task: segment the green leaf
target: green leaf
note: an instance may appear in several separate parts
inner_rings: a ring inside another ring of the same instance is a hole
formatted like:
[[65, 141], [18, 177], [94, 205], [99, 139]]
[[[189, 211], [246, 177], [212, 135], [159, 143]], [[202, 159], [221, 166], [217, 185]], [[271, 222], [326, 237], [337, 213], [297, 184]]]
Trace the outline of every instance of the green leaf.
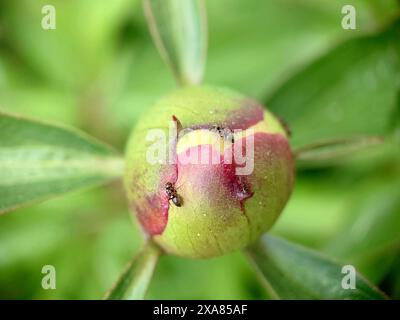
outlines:
[[342, 16], [341, 11], [343, 6], [350, 3], [346, 0], [337, 0], [323, 1], [317, 0], [295, 1], [270, 0], [266, 1], [219, 0], [207, 2], [208, 17], [210, 34], [206, 76], [207, 82], [218, 84], [234, 88], [258, 100], [268, 97], [278, 88], [300, 70], [344, 40], [358, 36], [366, 32], [380, 30], [399, 13], [397, 6], [397, 0], [379, 1], [373, 0], [352, 0], [351, 4], [357, 9], [357, 30], [343, 30], [341, 23]]
[[337, 139], [346, 139], [357, 136], [374, 135], [386, 135], [393, 132], [391, 121], [396, 108], [396, 100], [398, 88], [398, 80], [400, 76], [400, 45], [398, 40], [400, 32], [400, 19], [383, 32], [370, 36], [366, 36], [348, 41], [340, 45], [296, 75], [272, 95], [267, 101], [267, 106], [289, 123], [293, 133], [292, 144], [295, 148], [322, 141]]
[[[395, 0], [379, 3], [382, 8], [379, 14], [370, 9], [368, 3], [377, 0], [351, 0], [357, 10], [357, 30], [343, 30], [340, 23], [341, 9], [346, 2], [345, 0], [322, 1], [318, 0], [294, 1], [271, 0], [267, 1], [220, 0], [206, 2], [209, 34], [205, 82], [230, 87], [258, 100], [262, 100], [300, 70], [329, 50], [333, 45], [371, 30], [380, 30], [384, 24], [397, 14]], [[101, 82], [107, 93], [107, 98], [119, 112], [108, 112], [114, 108], [105, 108], [108, 120], [112, 121], [114, 130], [125, 130], [118, 135], [125, 137], [141, 112], [146, 108], [140, 106], [150, 106], [165, 93], [174, 89], [175, 84], [169, 72], [162, 72], [163, 65], [152, 43], [149, 43], [146, 29], [139, 11], [135, 11], [133, 19], [135, 27], [135, 41], [128, 39], [129, 43], [117, 51], [109, 71], [102, 74], [105, 80]], [[279, 25], [279, 33], [275, 26]]]
[[356, 137], [345, 139], [325, 141], [308, 145], [297, 149], [294, 151], [297, 163], [300, 166], [314, 165], [318, 163], [324, 163], [336, 161], [344, 156], [346, 156], [373, 145], [379, 144], [384, 142], [383, 137], [373, 136], [363, 136], [359, 137]]
[[146, 293], [156, 266], [158, 259], [161, 254], [159, 247], [151, 242], [148, 242], [139, 254], [134, 257], [120, 277], [116, 284], [114, 286], [106, 295], [105, 299], [110, 300], [143, 300]]
[[207, 41], [207, 26], [204, 0], [144, 0], [144, 6], [147, 19], [153, 39], [162, 57], [169, 66], [174, 74], [179, 84], [198, 84], [202, 81], [206, 57]]
[[[370, 181], [364, 183], [364, 190], [359, 190], [359, 197], [354, 198], [346, 216], [347, 216], [340, 231], [333, 237], [324, 250], [331, 255], [355, 264], [366, 274], [372, 279], [378, 280], [383, 276], [385, 267], [383, 261], [386, 257], [397, 256], [400, 248], [400, 191], [399, 174], [385, 166], [384, 173], [392, 177], [389, 181], [382, 183], [382, 181], [370, 177]], [[370, 268], [374, 263], [380, 266], [372, 268]]]
[[[25, 0], [3, 3], [0, 13], [0, 19], [5, 27], [2, 32], [2, 47], [10, 51], [11, 57], [20, 57], [13, 64], [23, 61], [25, 70], [20, 71], [26, 73], [33, 72], [38, 75], [40, 80], [45, 79], [55, 87], [59, 85], [64, 87], [84, 89], [95, 81], [101, 72], [104, 65], [109, 61], [119, 44], [118, 39], [115, 35], [119, 31], [126, 21], [127, 12], [139, 10], [136, 0], [116, 0], [111, 2], [106, 0], [84, 0], [57, 1], [39, 0], [35, 1]], [[53, 5], [56, 10], [56, 30], [43, 30], [41, 21], [48, 15], [42, 12], [42, 8], [47, 5]], [[81, 23], [86, 27], [76, 28], [76, 23]], [[29, 81], [32, 85], [35, 81]], [[20, 77], [26, 75], [21, 73]]]
[[57, 126], [35, 121], [4, 113], [0, 113], [0, 213], [6, 212], [31, 203], [61, 195], [67, 192], [105, 183], [121, 175], [123, 167], [121, 159], [112, 149], [77, 131]]
[[282, 299], [385, 299], [384, 294], [374, 287], [366, 280], [357, 273], [356, 280], [356, 289], [342, 289], [342, 279], [346, 274], [342, 274], [342, 266], [314, 251], [275, 237], [266, 234], [259, 242], [248, 249], [248, 254], [262, 278], [263, 282], [273, 298]]

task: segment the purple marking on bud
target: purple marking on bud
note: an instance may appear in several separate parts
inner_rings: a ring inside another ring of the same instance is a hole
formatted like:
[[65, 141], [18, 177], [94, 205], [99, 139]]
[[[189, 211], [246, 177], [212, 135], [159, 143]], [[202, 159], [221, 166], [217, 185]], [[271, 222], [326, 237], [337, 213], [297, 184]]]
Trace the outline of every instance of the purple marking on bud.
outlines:
[[[190, 177], [191, 184], [196, 186], [196, 192], [209, 195], [210, 200], [223, 194], [222, 190], [208, 189], [212, 186], [218, 185], [218, 188], [225, 189], [230, 196], [226, 198], [226, 201], [236, 201], [239, 208], [244, 214], [244, 202], [248, 199], [253, 196], [251, 185], [246, 176], [241, 176], [237, 175], [236, 171], [238, 164], [229, 155], [229, 161], [225, 161], [225, 156], [229, 150], [227, 149], [225, 154], [220, 154], [218, 150], [213, 149], [213, 145], [199, 145], [190, 147], [178, 155], [178, 170], [183, 176]], [[198, 159], [194, 159], [196, 164], [183, 162], [181, 157], [186, 157], [186, 153], [197, 155]], [[200, 155], [205, 156], [206, 163], [200, 164]], [[218, 163], [213, 162], [216, 157], [218, 159]], [[215, 181], [212, 184], [210, 178]], [[234, 145], [231, 146], [232, 150]]]
[[228, 114], [228, 118], [222, 124], [223, 127], [226, 127], [232, 130], [245, 130], [254, 125], [264, 120], [264, 111], [263, 107], [258, 104], [257, 102], [250, 99], [246, 99], [243, 104], [244, 106]]
[[146, 233], [150, 235], [154, 235], [161, 234], [164, 230], [167, 224], [168, 216], [169, 202], [159, 195], [155, 194], [156, 195], [147, 196], [139, 204], [134, 206], [139, 222], [146, 232]]
[[[159, 185], [159, 191], [158, 193], [146, 196], [143, 200], [138, 202], [138, 204], [134, 206], [138, 219], [145, 230], [150, 236], [161, 234], [165, 230], [168, 220], [168, 215], [170, 203], [170, 200], [166, 192], [165, 185], [169, 182], [174, 186], [178, 178], [178, 167], [176, 163], [176, 147], [179, 131], [183, 128], [178, 118], [174, 115], [171, 117], [175, 124], [175, 130], [176, 134], [175, 138], [171, 141], [172, 163], [164, 165], [161, 173], [161, 177]], [[137, 185], [132, 188], [138, 187]]]
[[191, 126], [190, 125], [190, 129], [211, 129], [216, 125], [233, 130], [245, 130], [254, 125], [264, 120], [264, 109], [259, 104], [252, 100], [249, 99], [245, 101], [244, 106], [239, 109], [232, 111], [227, 114], [227, 119], [219, 123], [213, 123], [199, 124]]
[[[254, 193], [251, 189], [251, 185], [246, 176], [237, 175], [237, 169], [238, 165], [235, 160], [235, 158], [229, 160], [232, 160], [232, 164], [223, 164], [223, 173], [226, 177], [227, 182], [226, 186], [231, 193], [234, 198], [238, 200], [241, 211], [244, 213], [244, 201], [252, 197]], [[234, 153], [235, 144], [233, 144], [230, 152]], [[242, 144], [242, 149], [246, 148]], [[225, 161], [222, 157], [222, 163]]]

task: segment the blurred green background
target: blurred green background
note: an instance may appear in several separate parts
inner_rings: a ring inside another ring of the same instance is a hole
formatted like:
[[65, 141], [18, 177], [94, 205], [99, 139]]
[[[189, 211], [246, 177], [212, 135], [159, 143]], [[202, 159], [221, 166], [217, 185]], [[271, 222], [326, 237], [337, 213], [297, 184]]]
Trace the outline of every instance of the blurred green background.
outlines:
[[[322, 139], [340, 138], [363, 134], [386, 135], [386, 142], [335, 162], [299, 166], [296, 185], [292, 198], [272, 232], [328, 253], [344, 263], [351, 263], [393, 298], [400, 298], [400, 21], [400, 2], [393, 0], [208, 0], [209, 48], [206, 75], [206, 83], [231, 87], [261, 101], [290, 124], [293, 132], [292, 143], [296, 148]], [[0, 109], [75, 126], [115, 146], [122, 152], [130, 130], [146, 107], [175, 87], [172, 77], [158, 55], [147, 30], [140, 0], [7, 0], [0, 3]], [[140, 247], [142, 240], [137, 226], [128, 211], [121, 183], [116, 184], [82, 193], [75, 193], [28, 208], [0, 216], [0, 299], [99, 299], [110, 288], [127, 262]], [[163, 256], [147, 297], [164, 299], [263, 299], [267, 297], [248, 263], [239, 252], [220, 258], [198, 261]], [[45, 290], [41, 288], [42, 265], [55, 265], [57, 273], [57, 290]], [[357, 10], [357, 30], [343, 30], [341, 7], [351, 3]], [[52, 3], [56, 9], [56, 30], [41, 29], [42, 7]]]

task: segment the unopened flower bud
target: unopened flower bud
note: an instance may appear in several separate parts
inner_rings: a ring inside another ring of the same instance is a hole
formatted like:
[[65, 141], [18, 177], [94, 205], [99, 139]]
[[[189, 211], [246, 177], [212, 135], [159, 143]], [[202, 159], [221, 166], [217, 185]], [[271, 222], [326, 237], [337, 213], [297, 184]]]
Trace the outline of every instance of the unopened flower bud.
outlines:
[[258, 103], [230, 90], [210, 87], [185, 87], [162, 99], [140, 119], [130, 138], [127, 149], [127, 167], [125, 177], [125, 184], [131, 209], [136, 215], [145, 233], [169, 253], [187, 257], [204, 258], [216, 256], [245, 247], [257, 239], [273, 225], [286, 203], [292, 190], [294, 178], [293, 159], [286, 132], [280, 121]]

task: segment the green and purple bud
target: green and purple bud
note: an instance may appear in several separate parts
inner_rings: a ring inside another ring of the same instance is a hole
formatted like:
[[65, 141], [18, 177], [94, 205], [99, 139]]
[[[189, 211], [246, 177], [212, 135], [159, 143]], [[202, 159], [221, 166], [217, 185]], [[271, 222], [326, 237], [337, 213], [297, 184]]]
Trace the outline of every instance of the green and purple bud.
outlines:
[[292, 190], [294, 179], [293, 158], [286, 132], [280, 121], [258, 103], [230, 90], [210, 87], [186, 87], [175, 92], [161, 100], [142, 117], [132, 134], [127, 147], [127, 167], [125, 177], [125, 184], [131, 208], [135, 213], [145, 233], [169, 253], [194, 258], [206, 258], [216, 256], [245, 247], [256, 240], [273, 225], [286, 203]]

